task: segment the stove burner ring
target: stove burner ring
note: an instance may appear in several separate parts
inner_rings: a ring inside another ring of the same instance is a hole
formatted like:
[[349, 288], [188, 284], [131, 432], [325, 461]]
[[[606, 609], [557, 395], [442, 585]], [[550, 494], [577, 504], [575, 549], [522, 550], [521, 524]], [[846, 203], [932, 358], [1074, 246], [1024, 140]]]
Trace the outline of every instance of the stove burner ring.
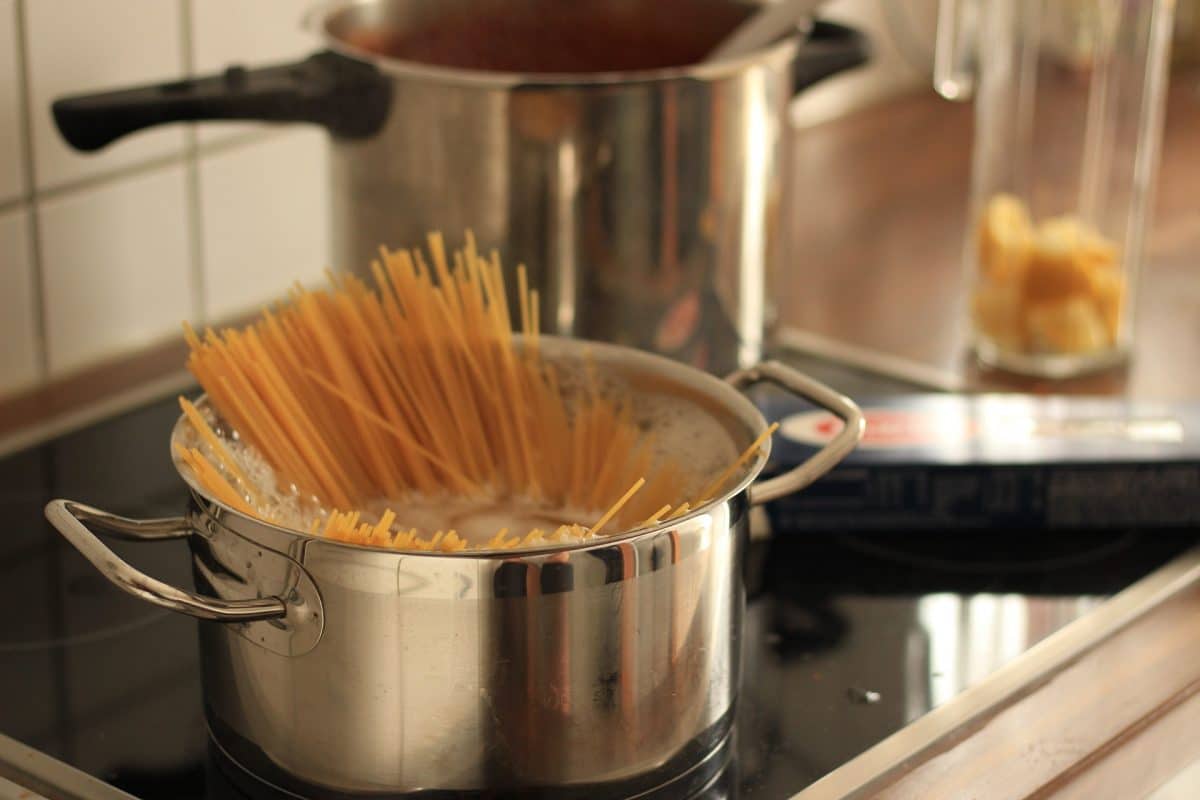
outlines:
[[[716, 740], [706, 743], [702, 750], [687, 756], [686, 761], [695, 761], [687, 770], [649, 789], [636, 783], [562, 787], [541, 787], [525, 792], [520, 796], [596, 800], [727, 800], [733, 796], [738, 774], [735, 740], [737, 734], [728, 715], [710, 729], [713, 733], [724, 730]], [[430, 789], [399, 793], [374, 792], [348, 794], [324, 787], [310, 786], [284, 773], [272, 764], [262, 763], [263, 769], [256, 770], [228, 751], [215, 734], [211, 718], [208, 725], [207, 773], [214, 789], [219, 789], [232, 799], [263, 800], [426, 800], [481, 800], [509, 794], [492, 790], [454, 790]]]
[[0, 653], [24, 653], [60, 647], [69, 647], [90, 644], [123, 635], [143, 628], [155, 623], [174, 612], [166, 610], [156, 609], [146, 613], [146, 615], [127, 622], [91, 630], [81, 633], [67, 636], [10, 642], [0, 642]]
[[[170, 616], [172, 612], [151, 605], [111, 584], [90, 564], [46, 521], [41, 512], [50, 492], [0, 493], [0, 506], [13, 515], [19, 536], [0, 559], [0, 654], [27, 654], [59, 648], [84, 647], [133, 634]], [[186, 543], [156, 544], [156, 553], [142, 552], [143, 545], [128, 542], [128, 549], [119, 545], [118, 555], [135, 560], [149, 556], [150, 573], [179, 581], [192, 572]], [[133, 512], [141, 516], [163, 515], [167, 505], [149, 496]]]
[[960, 558], [954, 555], [924, 553], [905, 546], [904, 539], [897, 537], [897, 546], [871, 540], [858, 534], [843, 534], [840, 540], [848, 548], [866, 555], [918, 568], [965, 574], [1000, 574], [1016, 572], [1046, 572], [1079, 567], [1108, 558], [1133, 546], [1141, 538], [1137, 532], [1128, 532], [1113, 538], [1104, 538], [1082, 551], [1060, 555], [1045, 555], [1034, 553], [1028, 559], [994, 558], [981, 559], [976, 555], [964, 555]]

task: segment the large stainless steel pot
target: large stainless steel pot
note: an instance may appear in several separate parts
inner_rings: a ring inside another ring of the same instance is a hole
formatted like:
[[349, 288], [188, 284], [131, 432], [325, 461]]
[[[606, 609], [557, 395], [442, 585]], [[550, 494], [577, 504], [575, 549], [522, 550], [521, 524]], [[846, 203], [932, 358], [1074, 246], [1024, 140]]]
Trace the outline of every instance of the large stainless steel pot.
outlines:
[[[755, 481], [768, 455], [762, 452], [737, 487], [668, 526], [587, 543], [516, 552], [410, 553], [348, 545], [265, 524], [223, 506], [192, 483], [192, 502], [186, 517], [134, 521], [61, 499], [45, 510], [53, 525], [114, 584], [154, 604], [199, 617], [205, 705], [211, 736], [229, 763], [303, 797], [398, 796], [430, 790], [551, 793], [556, 797], [633, 796], [656, 789], [664, 797], [683, 797], [715, 773], [729, 737], [738, 685], [744, 595], [740, 567], [751, 506], [802, 488], [838, 462], [862, 436], [862, 418], [856, 406], [843, 396], [775, 362], [733, 374], [726, 382], [679, 363], [626, 348], [594, 344], [592, 354], [599, 369], [619, 371], [635, 386], [699, 403], [719, 420], [737, 445], [746, 446], [767, 425], [753, 404], [735, 388], [769, 380], [810, 399], [847, 421], [841, 433], [805, 465], [769, 480]], [[121, 562], [89, 529], [140, 540], [187, 536], [191, 546], [198, 595], [162, 583]], [[547, 357], [579, 352], [580, 343], [550, 337], [542, 344]]]
[[[460, 231], [468, 227], [512, 262], [528, 265], [532, 284], [542, 289], [541, 325], [550, 332], [624, 344], [663, 353], [718, 373], [759, 361], [771, 303], [772, 274], [784, 264], [780, 246], [786, 167], [786, 109], [795, 92], [866, 59], [866, 42], [855, 30], [816, 22], [748, 58], [635, 73], [528, 74], [452, 69], [378, 57], [352, 44], [363, 31], [404, 31], [441, 14], [460, 14], [496, 0], [341, 0], [314, 10], [310, 23], [330, 48], [300, 63], [249, 71], [233, 67], [222, 75], [56, 102], [53, 111], [64, 138], [78, 149], [94, 150], [136, 129], [177, 120], [244, 119], [316, 122], [332, 133], [331, 188], [334, 266], [364, 270], [383, 245], [421, 241], [428, 230]], [[755, 10], [756, 0], [689, 0], [688, 14], [736, 19]], [[657, 0], [569, 0], [623, 11], [652, 8]], [[550, 0], [505, 0], [507, 8], [554, 6]]]

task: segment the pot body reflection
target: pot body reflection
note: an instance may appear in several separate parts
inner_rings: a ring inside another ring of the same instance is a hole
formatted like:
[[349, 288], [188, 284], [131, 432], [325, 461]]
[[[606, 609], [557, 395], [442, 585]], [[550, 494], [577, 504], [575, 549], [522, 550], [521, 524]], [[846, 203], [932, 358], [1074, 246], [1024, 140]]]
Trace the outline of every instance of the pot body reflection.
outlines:
[[[472, 228], [484, 248], [496, 247], [508, 262], [526, 264], [532, 285], [540, 288], [540, 321], [548, 332], [638, 347], [721, 374], [760, 361], [770, 321], [773, 276], [780, 267], [788, 102], [802, 88], [866, 60], [866, 44], [856, 31], [821, 22], [736, 61], [633, 72], [563, 74], [495, 73], [439, 67], [430, 69], [383, 57], [374, 62], [390, 80], [391, 106], [379, 132], [367, 139], [334, 139], [331, 164], [334, 254], [338, 267], [364, 270], [384, 244], [396, 247], [422, 242], [430, 230], [454, 235]], [[313, 25], [339, 53], [362, 57], [354, 43], [362, 30], [418, 28], [441, 15], [494, 7], [489, 0], [436, 0], [436, 13], [420, 0], [337, 4]], [[688, 5], [695, 17], [725, 20], [729, 30], [755, 10], [756, 3], [739, 0], [696, 0]], [[597, 2], [597, 18], [628, 18], [631, 4]], [[514, 0], [516, 13], [539, 0]]]
[[231, 758], [262, 778], [302, 791], [310, 787], [353, 793], [417, 791], [430, 786], [453, 790], [548, 787], [594, 796], [653, 788], [687, 772], [727, 736], [738, 682], [738, 657], [744, 595], [737, 567], [746, 538], [748, 505], [744, 492], [672, 528], [622, 541], [549, 553], [489, 558], [441, 557], [359, 549], [316, 539], [302, 539], [196, 499], [192, 512], [194, 527], [207, 533], [191, 537], [198, 589], [210, 595], [237, 591], [218, 577], [246, 570], [242, 553], [248, 545], [265, 549], [259, 579], [281, 581], [291, 565], [302, 568], [319, 588], [325, 628], [315, 647], [295, 655], [287, 645], [265, 648], [257, 632], [271, 621], [234, 625], [201, 622], [206, 707], [215, 741]]

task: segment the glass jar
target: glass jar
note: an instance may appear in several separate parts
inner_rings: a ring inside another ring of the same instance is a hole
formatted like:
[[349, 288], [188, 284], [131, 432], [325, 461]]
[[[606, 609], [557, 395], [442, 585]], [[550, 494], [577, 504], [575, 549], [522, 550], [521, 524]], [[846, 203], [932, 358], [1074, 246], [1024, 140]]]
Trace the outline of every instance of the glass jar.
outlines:
[[965, 262], [970, 276], [973, 347], [982, 361], [1004, 369], [1044, 377], [1068, 377], [1120, 363], [1131, 350], [1135, 288], [1141, 265], [1162, 135], [1174, 2], [1160, 0], [941, 0], [934, 81], [937, 92], [952, 100], [974, 99], [976, 120]]

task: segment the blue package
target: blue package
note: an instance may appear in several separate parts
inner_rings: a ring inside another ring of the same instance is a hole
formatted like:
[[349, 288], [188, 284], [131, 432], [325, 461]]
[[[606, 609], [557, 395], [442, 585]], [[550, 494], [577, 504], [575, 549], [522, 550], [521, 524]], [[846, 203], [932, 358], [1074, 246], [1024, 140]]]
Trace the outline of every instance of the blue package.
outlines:
[[[1200, 402], [1142, 402], [1111, 398], [1053, 396], [921, 394], [858, 399], [868, 421], [863, 443], [836, 468], [805, 490], [767, 505], [775, 531], [865, 531], [975, 529], [1063, 530], [1190, 527], [1200, 524]], [[797, 399], [771, 394], [757, 400], [767, 419], [782, 422], [766, 473], [775, 474], [803, 461], [840, 429], [840, 420]]]

